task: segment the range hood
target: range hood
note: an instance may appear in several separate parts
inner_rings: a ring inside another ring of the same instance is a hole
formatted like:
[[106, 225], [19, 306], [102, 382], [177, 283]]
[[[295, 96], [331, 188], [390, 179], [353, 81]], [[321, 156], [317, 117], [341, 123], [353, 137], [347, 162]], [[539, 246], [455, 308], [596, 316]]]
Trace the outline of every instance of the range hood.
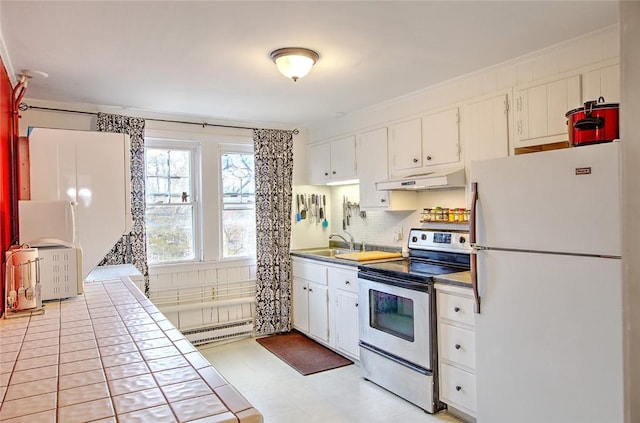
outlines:
[[376, 189], [382, 191], [405, 190], [425, 190], [451, 188], [461, 188], [465, 186], [465, 173], [464, 168], [457, 168], [455, 169], [442, 170], [423, 174], [412, 175], [399, 179], [376, 182]]

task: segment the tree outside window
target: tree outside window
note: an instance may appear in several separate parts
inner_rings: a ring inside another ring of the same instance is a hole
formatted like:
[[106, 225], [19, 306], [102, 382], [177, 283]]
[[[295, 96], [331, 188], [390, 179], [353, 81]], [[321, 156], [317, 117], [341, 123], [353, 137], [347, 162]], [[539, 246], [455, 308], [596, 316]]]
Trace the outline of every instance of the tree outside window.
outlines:
[[222, 255], [226, 258], [255, 255], [256, 238], [255, 229], [255, 187], [254, 156], [252, 152], [230, 151], [224, 150], [221, 155], [222, 205]]
[[146, 227], [148, 260], [150, 264], [185, 261], [196, 259], [196, 226], [195, 211], [196, 205], [193, 186], [194, 176], [194, 150], [187, 148], [164, 148], [147, 147], [145, 151], [146, 169]]

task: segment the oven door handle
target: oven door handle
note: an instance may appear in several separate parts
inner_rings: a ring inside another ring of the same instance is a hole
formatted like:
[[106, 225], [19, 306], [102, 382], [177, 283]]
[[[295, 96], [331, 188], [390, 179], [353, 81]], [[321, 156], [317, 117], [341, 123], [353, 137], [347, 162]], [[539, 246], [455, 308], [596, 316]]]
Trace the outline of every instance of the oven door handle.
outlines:
[[361, 340], [359, 342], [359, 347], [367, 350], [384, 357], [390, 360], [408, 368], [415, 371], [425, 375], [431, 375], [434, 373], [430, 370], [422, 367], [382, 350], [366, 343]]
[[472, 182], [471, 185], [472, 197], [470, 221], [470, 243], [473, 248], [470, 257], [470, 268], [472, 287], [474, 298], [474, 310], [475, 314], [480, 314], [481, 299], [479, 295], [478, 288], [477, 263], [476, 234], [476, 226], [478, 194], [478, 186], [477, 182]]

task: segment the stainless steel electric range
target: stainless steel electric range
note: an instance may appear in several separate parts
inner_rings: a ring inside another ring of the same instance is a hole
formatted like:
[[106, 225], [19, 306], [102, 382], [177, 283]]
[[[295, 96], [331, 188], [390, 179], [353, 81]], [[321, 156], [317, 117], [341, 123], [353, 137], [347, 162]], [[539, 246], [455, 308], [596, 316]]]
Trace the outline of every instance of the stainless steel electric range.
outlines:
[[433, 284], [433, 276], [469, 270], [471, 248], [468, 242], [468, 232], [439, 231], [421, 228], [410, 230], [408, 242], [409, 258], [401, 260], [361, 265], [358, 272], [359, 286], [360, 359], [362, 376], [420, 407], [431, 414], [443, 408], [437, 396], [437, 360], [435, 298]]

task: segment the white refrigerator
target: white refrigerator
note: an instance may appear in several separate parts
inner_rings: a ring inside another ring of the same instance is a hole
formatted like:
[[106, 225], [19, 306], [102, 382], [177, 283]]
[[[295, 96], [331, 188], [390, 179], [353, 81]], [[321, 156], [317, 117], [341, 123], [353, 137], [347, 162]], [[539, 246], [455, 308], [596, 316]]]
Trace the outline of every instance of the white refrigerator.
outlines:
[[614, 142], [471, 163], [472, 198], [471, 241], [475, 248], [472, 257], [472, 276], [476, 297], [477, 423], [623, 423], [623, 368], [621, 198], [620, 142]]

